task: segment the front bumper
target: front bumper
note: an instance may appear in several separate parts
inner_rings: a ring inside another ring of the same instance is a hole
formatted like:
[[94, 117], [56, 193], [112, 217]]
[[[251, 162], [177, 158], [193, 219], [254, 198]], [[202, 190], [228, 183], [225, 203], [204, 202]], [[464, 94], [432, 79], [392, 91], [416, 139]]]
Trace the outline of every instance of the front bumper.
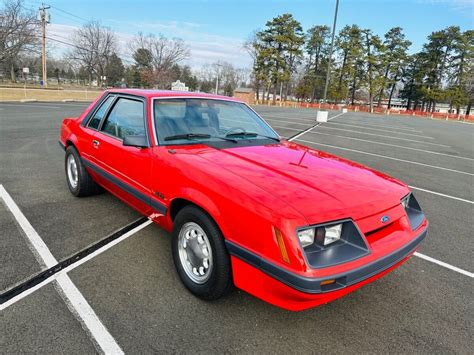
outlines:
[[[427, 225], [412, 239], [402, 247], [383, 257], [359, 267], [340, 274], [335, 274], [321, 278], [313, 277], [305, 277], [287, 270], [265, 259], [230, 241], [226, 241], [227, 248], [232, 257], [234, 280], [237, 286], [256, 296], [280, 307], [292, 310], [299, 310], [323, 304], [342, 296], [384, 275], [408, 259], [414, 252], [427, 234]], [[335, 283], [324, 285], [324, 281], [336, 279]]]

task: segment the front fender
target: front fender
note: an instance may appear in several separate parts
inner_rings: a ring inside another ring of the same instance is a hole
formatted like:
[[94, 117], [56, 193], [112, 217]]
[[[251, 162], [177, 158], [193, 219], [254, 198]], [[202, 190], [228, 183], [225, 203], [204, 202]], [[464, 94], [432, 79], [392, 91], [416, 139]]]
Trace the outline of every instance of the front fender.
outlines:
[[[187, 200], [198, 206], [209, 214], [219, 226], [221, 230], [224, 235], [228, 235], [228, 230], [226, 229], [226, 225], [222, 220], [222, 216], [221, 212], [214, 201], [210, 197], [198, 190], [190, 187], [186, 187], [179, 190], [177, 195], [170, 202], [170, 206], [174, 200], [178, 199], [182, 199]], [[172, 223], [169, 213], [168, 215], [169, 220], [169, 224], [171, 227]]]

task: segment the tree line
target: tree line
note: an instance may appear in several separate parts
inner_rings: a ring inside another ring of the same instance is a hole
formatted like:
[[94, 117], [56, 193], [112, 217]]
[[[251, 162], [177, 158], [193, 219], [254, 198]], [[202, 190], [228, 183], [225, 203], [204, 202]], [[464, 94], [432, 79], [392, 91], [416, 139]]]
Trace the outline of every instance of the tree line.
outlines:
[[[76, 30], [71, 40], [48, 34], [47, 45], [68, 45], [62, 59], [54, 58], [50, 49], [47, 62], [48, 77], [60, 82], [69, 81], [84, 85], [136, 87], [170, 89], [172, 81], [181, 80], [193, 91], [214, 92], [217, 76], [221, 94], [232, 95], [236, 87], [252, 85], [259, 101], [287, 100], [293, 98], [309, 102], [321, 101], [328, 69], [331, 29], [325, 25], [314, 25], [305, 32], [300, 22], [290, 14], [283, 14], [268, 21], [263, 29], [254, 32], [243, 45], [253, 60], [252, 69], [237, 69], [225, 61], [204, 65], [200, 70], [192, 69], [185, 63], [191, 56], [189, 47], [183, 40], [160, 35], [139, 33], [129, 40], [126, 48], [118, 45], [119, 40], [116, 33], [97, 22], [89, 22]], [[345, 26], [337, 32], [330, 73], [330, 83], [327, 98], [330, 103], [366, 104], [371, 108], [385, 104], [390, 108], [394, 98], [402, 99], [407, 109], [435, 111], [438, 103], [448, 103], [457, 113], [465, 105], [469, 111], [473, 101], [474, 30], [461, 31], [459, 27], [453, 26], [431, 33], [418, 53], [410, 52], [411, 43], [406, 37], [401, 27], [390, 28], [383, 36], [354, 24]], [[4, 0], [0, 13], [0, 71], [14, 83], [21, 75], [21, 67], [30, 66], [31, 76], [41, 77], [39, 25], [35, 13], [24, 8], [22, 0]]]
[[[411, 54], [409, 50], [412, 43], [406, 37], [401, 27], [391, 28], [381, 37], [372, 31], [354, 24], [345, 26], [337, 33], [333, 55], [328, 96], [330, 102], [351, 104], [366, 103], [371, 108], [386, 103], [390, 109], [394, 96], [404, 100], [407, 109], [430, 111], [434, 112], [438, 102], [447, 103], [459, 113], [460, 107], [466, 106], [469, 112], [474, 97], [472, 80], [473, 76], [474, 30], [469, 30], [462, 32], [458, 26], [453, 26], [431, 33], [419, 52]], [[312, 102], [322, 99], [328, 65], [331, 30], [327, 25], [315, 25], [304, 32], [300, 23], [290, 14], [283, 14], [267, 22], [264, 29], [256, 31], [244, 45], [253, 59], [253, 83], [259, 100], [275, 102], [281, 92], [281, 100], [287, 100], [291, 93], [300, 100]]]
[[[193, 70], [185, 63], [190, 57], [189, 46], [180, 38], [170, 38], [160, 35], [139, 33], [130, 40], [126, 49], [119, 46], [119, 38], [111, 29], [96, 21], [91, 21], [76, 30], [70, 40], [56, 35], [47, 35], [48, 48], [66, 45], [68, 49], [61, 58], [55, 58], [51, 50], [48, 50], [47, 61], [48, 78], [60, 83], [66, 81], [83, 85], [112, 86], [123, 86], [139, 88], [147, 88], [170, 89], [173, 81], [180, 80], [193, 91], [214, 92], [217, 76], [219, 76], [219, 92], [231, 96], [236, 87], [248, 85], [250, 70], [236, 68], [231, 64], [224, 61], [219, 61], [203, 65], [199, 70]], [[0, 11], [0, 68], [4, 75], [12, 82], [23, 79], [22, 67], [30, 67], [30, 77], [41, 77], [40, 38], [39, 24], [34, 13], [24, 8], [22, 0], [5, 0]]]

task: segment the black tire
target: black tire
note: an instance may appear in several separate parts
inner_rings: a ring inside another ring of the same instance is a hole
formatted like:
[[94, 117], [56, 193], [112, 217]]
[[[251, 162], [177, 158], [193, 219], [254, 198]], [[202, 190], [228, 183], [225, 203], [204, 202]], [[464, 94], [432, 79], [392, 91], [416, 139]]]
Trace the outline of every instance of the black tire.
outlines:
[[[77, 197], [81, 197], [93, 195], [99, 193], [103, 191], [101, 187], [96, 183], [95, 183], [83, 164], [78, 152], [74, 146], [68, 146], [66, 150], [65, 159], [65, 166], [66, 180], [70, 191], [73, 195]], [[77, 169], [77, 182], [76, 186], [72, 186], [68, 173], [68, 160], [70, 156], [75, 161]]]
[[[198, 207], [194, 206], [185, 206], [177, 215], [174, 221], [172, 236], [172, 253], [175, 266], [181, 280], [188, 290], [196, 296], [205, 300], [215, 300], [225, 295], [231, 290], [233, 285], [232, 278], [230, 260], [221, 231], [211, 217]], [[200, 226], [206, 234], [212, 251], [213, 265], [209, 278], [203, 283], [199, 284], [192, 280], [186, 273], [180, 259], [178, 246], [180, 229], [188, 222], [193, 222]]]

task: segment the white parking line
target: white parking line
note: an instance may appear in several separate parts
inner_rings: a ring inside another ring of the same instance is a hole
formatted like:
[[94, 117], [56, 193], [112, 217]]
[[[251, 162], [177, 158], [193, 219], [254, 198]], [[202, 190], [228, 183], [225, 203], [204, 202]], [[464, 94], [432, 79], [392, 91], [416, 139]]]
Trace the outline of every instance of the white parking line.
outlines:
[[[57, 285], [70, 310], [78, 319], [84, 328], [92, 337], [93, 342], [106, 354], [123, 354], [122, 350], [118, 344], [97, 316], [86, 300], [70, 279], [68, 275], [64, 274], [56, 279]], [[57, 261], [41, 238], [2, 185], [0, 185], [0, 196], [17, 221], [27, 238], [27, 241], [37, 260], [41, 264], [49, 268], [57, 264]], [[1, 309], [5, 308], [2, 304]]]
[[329, 124], [346, 126], [350, 127], [361, 128], [368, 130], [375, 131], [379, 131], [387, 133], [393, 133], [416, 137], [427, 138], [433, 139], [434, 138], [423, 135], [411, 133], [395, 131], [396, 130], [389, 129], [375, 128], [363, 127], [346, 123], [338, 122], [332, 122]]
[[[268, 119], [280, 120], [281, 119], [288, 119], [292, 121], [293, 122], [294, 120], [308, 122], [315, 122], [316, 118], [302, 118], [299, 116], [293, 116], [289, 115], [285, 116], [277, 116], [273, 115], [259, 114], [262, 116], [268, 117]], [[424, 133], [421, 131], [410, 128], [404, 128], [392, 126], [380, 125], [366, 125], [360, 124], [359, 128], [375, 127], [381, 129], [387, 128], [388, 129], [401, 130], [409, 132], [411, 132]], [[351, 124], [355, 124], [359, 125], [358, 122], [348, 121], [344, 118], [344, 123], [347, 122]], [[337, 121], [338, 124], [342, 124], [342, 122], [341, 121]]]
[[260, 113], [261, 116], [264, 116], [279, 119], [297, 119], [303, 121], [316, 122], [316, 116], [309, 116], [307, 117], [296, 114], [294, 114], [294, 117], [292, 114], [281, 116], [272, 114]]
[[413, 255], [425, 260], [436, 264], [451, 270], [472, 278], [474, 278], [474, 273], [461, 269], [457, 267], [444, 262], [438, 260], [426, 255], [416, 252]]
[[[361, 123], [357, 121], [355, 122], [351, 120], [344, 119], [344, 124], [351, 124], [360, 128], [366, 128], [371, 127], [381, 129], [391, 129], [402, 130], [410, 132], [414, 132], [423, 133], [422, 131], [411, 128], [405, 128], [394, 126], [390, 126], [379, 124], [369, 124]], [[341, 121], [337, 121], [337, 123], [342, 124], [342, 122]]]
[[346, 139], [353, 140], [375, 144], [383, 145], [393, 147], [410, 150], [418, 151], [426, 153], [444, 156], [452, 158], [474, 161], [474, 159], [466, 157], [453, 155], [452, 154], [442, 153], [422, 149], [403, 146], [393, 144], [374, 141], [363, 139], [352, 137], [337, 135], [326, 133], [319, 132], [315, 131], [310, 132], [314, 134], [322, 135]]
[[0, 304], [0, 309], [4, 309], [8, 307], [50, 283], [61, 276], [61, 275], [65, 275], [76, 268], [95, 257], [128, 238], [135, 234], [149, 225], [153, 223], [152, 220], [147, 220], [111, 242], [106, 244], [93, 252], [64, 268], [52, 276], [47, 278], [43, 281], [32, 287], [22, 292], [1, 305]]
[[[384, 123], [380, 124], [372, 124], [372, 121], [370, 124], [362, 123], [355, 121], [350, 117], [343, 119], [343, 121], [352, 124], [360, 125], [360, 128], [372, 127], [379, 128], [392, 128], [397, 130], [401, 130], [410, 132], [423, 133], [422, 131], [415, 129], [405, 125], [401, 126], [388, 126]], [[305, 121], [314, 122], [316, 121], [316, 116], [302, 116], [298, 113], [292, 113], [283, 116], [277, 115], [271, 112], [259, 112], [259, 115], [279, 119], [281, 118], [286, 119]], [[387, 122], [385, 121], [377, 121], [380, 122]], [[338, 123], [342, 121], [337, 121]], [[396, 123], [395, 121], [391, 123]]]
[[432, 165], [408, 160], [391, 157], [379, 154], [372, 153], [353, 149], [347, 148], [326, 144], [309, 141], [298, 139], [300, 141], [311, 144], [320, 145], [332, 148], [349, 151], [367, 155], [374, 156], [386, 159], [398, 161], [427, 167], [461, 174], [472, 176], [474, 176], [474, 174], [463, 171]]
[[[288, 141], [292, 141], [305, 134], [309, 132], [313, 129], [319, 126], [322, 123], [316, 123], [314, 126], [310, 127], [298, 134], [288, 139]], [[328, 121], [335, 118], [340, 116], [344, 114], [345, 113], [340, 113], [328, 119]]]
[[469, 200], [453, 196], [437, 192], [421, 188], [409, 185], [410, 188], [424, 192], [440, 196], [452, 199], [463, 202], [471, 204], [474, 204], [474, 201]]
[[[360, 128], [385, 132], [386, 133], [393, 133], [412, 136], [424, 138], [433, 139], [432, 137], [425, 136], [421, 135], [402, 132], [398, 132], [382, 129], [378, 129], [362, 127], [359, 127]], [[267, 121], [271, 121], [275, 122], [286, 123], [296, 125], [308, 126], [309, 122], [308, 123], [304, 123], [292, 121], [270, 118], [268, 116], [264, 119]], [[325, 127], [323, 128], [332, 129], [337, 129], [345, 131], [350, 131], [350, 132], [366, 134], [368, 134], [364, 132], [364, 133], [356, 131], [340, 129], [341, 128], [329, 127]], [[337, 122], [327, 122], [330, 124], [342, 125], [346, 125], [347, 124]], [[371, 134], [376, 136], [385, 137], [378, 134]], [[425, 142], [421, 142], [424, 143], [431, 144], [433, 143]], [[353, 125], [348, 124], [347, 126], [351, 126]], [[359, 126], [353, 126], [353, 127], [357, 127]], [[328, 119], [328, 121], [332, 120]], [[396, 137], [392, 137], [390, 138], [394, 138]], [[414, 141], [417, 142], [419, 141]]]
[[[450, 147], [445, 145], [437, 143], [433, 143], [425, 141], [416, 140], [408, 138], [397, 137], [385, 135], [383, 135], [375, 133], [371, 133], [340, 128], [324, 126], [321, 126], [321, 128], [325, 129], [343, 131], [352, 133], [357, 134], [368, 135], [377, 137], [384, 138], [399, 140], [418, 143], [429, 145], [434, 145], [439, 146]], [[435, 138], [429, 137], [423, 137], [429, 139], [433, 139]]]
[[46, 108], [53, 108], [58, 109], [62, 107], [57, 106], [44, 105], [38, 104], [29, 104], [31, 103], [20, 104], [0, 103], [0, 106], [15, 107], [20, 107], [24, 108], [27, 107]]
[[[264, 117], [266, 121], [273, 121], [277, 122], [293, 124], [297, 125], [301, 125], [306, 126], [310, 125], [310, 122], [305, 123], [299, 122], [290, 121], [277, 119], [272, 118]], [[313, 124], [317, 122], [313, 120], [312, 122]]]
[[[389, 136], [382, 135], [378, 134], [363, 132], [351, 130], [332, 127], [322, 126], [316, 125], [315, 127], [319, 126], [320, 128], [325, 129], [346, 131], [348, 132], [379, 137], [399, 140], [411, 142], [415, 143], [419, 143], [427, 145], [439, 146], [443, 147], [450, 148], [450, 146], [442, 144], [416, 140], [405, 138]], [[294, 130], [299, 131], [296, 129], [294, 129], [282, 126], [274, 125], [271, 126], [274, 127], [285, 129]], [[339, 114], [327, 120], [329, 121], [335, 118], [340, 116], [342, 114]], [[306, 130], [305, 133], [315, 133], [310, 130]], [[429, 137], [425, 137], [429, 139], [433, 139], [435, 138]]]

